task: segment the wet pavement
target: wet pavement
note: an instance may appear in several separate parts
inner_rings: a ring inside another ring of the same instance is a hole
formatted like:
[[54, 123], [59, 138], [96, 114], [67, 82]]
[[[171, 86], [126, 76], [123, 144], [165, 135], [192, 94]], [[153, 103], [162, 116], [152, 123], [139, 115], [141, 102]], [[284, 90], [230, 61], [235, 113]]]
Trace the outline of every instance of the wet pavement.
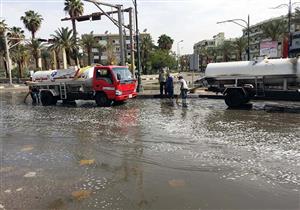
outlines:
[[75, 105], [60, 105], [53, 107], [32, 106], [23, 104], [24, 93], [0, 93], [0, 150], [1, 154], [0, 177], [0, 209], [156, 209], [300, 209], [300, 114], [286, 113], [268, 113], [263, 110], [264, 102], [255, 102], [253, 110], [227, 110], [223, 100], [190, 99], [188, 109], [183, 109], [178, 105], [173, 106], [165, 100], [133, 100], [123, 105], [107, 108], [97, 108], [93, 102], [79, 102]]

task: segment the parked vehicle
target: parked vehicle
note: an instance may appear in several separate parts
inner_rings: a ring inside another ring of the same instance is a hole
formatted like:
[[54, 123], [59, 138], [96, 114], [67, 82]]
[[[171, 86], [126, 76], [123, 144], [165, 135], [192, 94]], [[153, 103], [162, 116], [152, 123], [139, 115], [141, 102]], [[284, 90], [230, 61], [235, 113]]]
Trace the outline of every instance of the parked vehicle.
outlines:
[[42, 105], [47, 106], [56, 104], [58, 100], [62, 100], [64, 102], [71, 102], [77, 100], [95, 100], [98, 106], [110, 106], [113, 102], [117, 103], [126, 101], [137, 96], [136, 89], [136, 81], [127, 67], [121, 66], [96, 66], [92, 67], [88, 67], [77, 70], [75, 69], [58, 70], [46, 71], [41, 71], [35, 72], [32, 76], [32, 81], [28, 81], [27, 85], [38, 89]]
[[223, 94], [225, 98], [225, 103], [230, 107], [238, 107], [247, 103], [252, 99], [265, 98], [263, 99], [285, 100], [300, 101], [300, 60], [296, 58], [294, 59], [258, 59], [254, 61], [226, 62], [228, 63], [209, 63], [205, 72], [205, 76], [198, 81], [210, 91]]

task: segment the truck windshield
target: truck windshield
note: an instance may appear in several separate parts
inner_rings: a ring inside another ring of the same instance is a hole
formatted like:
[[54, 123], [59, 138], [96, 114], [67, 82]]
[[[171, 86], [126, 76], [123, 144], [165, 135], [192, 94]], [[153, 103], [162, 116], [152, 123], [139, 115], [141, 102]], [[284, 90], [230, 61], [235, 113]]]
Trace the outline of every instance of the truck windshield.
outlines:
[[133, 78], [131, 73], [128, 68], [113, 68], [113, 71], [116, 77], [117, 78], [121, 81], [125, 81], [132, 80]]

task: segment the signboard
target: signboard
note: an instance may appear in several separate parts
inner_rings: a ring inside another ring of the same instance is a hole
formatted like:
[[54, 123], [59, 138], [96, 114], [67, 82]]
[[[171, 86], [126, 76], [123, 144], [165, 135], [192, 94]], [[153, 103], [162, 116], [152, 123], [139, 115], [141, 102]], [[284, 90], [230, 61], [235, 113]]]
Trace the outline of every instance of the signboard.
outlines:
[[190, 63], [189, 61], [190, 65], [190, 70], [197, 71], [199, 71], [199, 55], [197, 54], [192, 54], [190, 57]]
[[271, 58], [278, 57], [278, 42], [276, 41], [264, 41], [266, 42], [261, 42], [260, 45], [260, 56], [266, 56]]
[[291, 35], [292, 39], [291, 42], [290, 51], [299, 52], [300, 50], [300, 32], [295, 32]]

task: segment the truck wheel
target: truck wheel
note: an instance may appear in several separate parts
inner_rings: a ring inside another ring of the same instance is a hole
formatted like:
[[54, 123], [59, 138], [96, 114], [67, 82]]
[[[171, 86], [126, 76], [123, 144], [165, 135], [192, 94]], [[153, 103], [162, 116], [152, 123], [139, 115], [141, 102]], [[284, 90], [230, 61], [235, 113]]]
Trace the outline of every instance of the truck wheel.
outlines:
[[96, 104], [101, 107], [109, 107], [112, 103], [113, 102], [109, 99], [108, 98], [105, 93], [97, 93], [95, 97]]
[[244, 95], [241, 91], [237, 90], [233, 90], [229, 92], [225, 95], [225, 102], [228, 107], [236, 108], [241, 106], [242, 105], [247, 101]]
[[41, 102], [43, 106], [47, 106], [54, 105], [56, 104], [57, 100], [52, 94], [50, 91], [42, 91], [41, 94]]

